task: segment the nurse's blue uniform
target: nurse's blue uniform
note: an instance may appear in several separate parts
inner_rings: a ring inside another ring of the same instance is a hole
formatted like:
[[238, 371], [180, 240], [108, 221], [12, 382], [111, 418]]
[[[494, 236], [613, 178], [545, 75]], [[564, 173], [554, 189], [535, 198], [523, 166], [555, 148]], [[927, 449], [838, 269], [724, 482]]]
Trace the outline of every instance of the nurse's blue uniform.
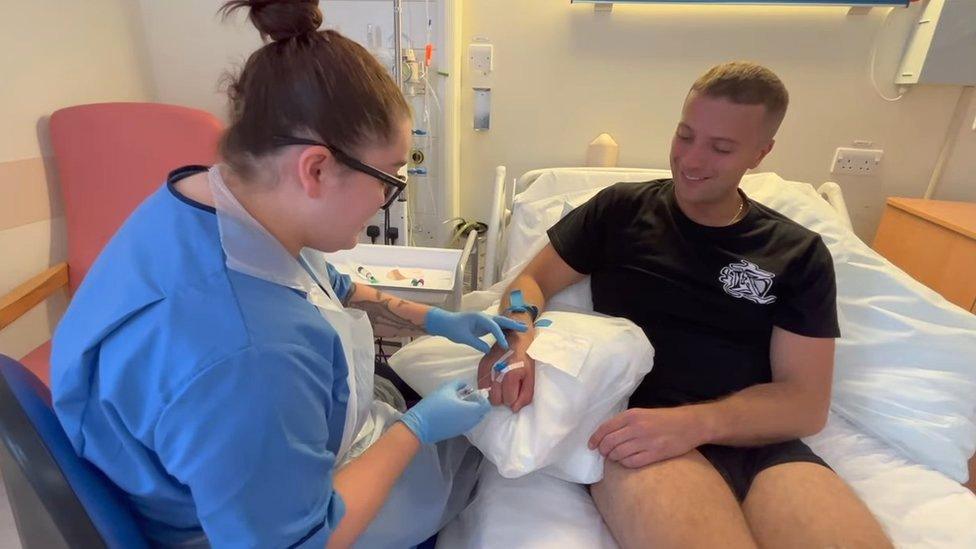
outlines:
[[[180, 195], [173, 186], [176, 180], [207, 169], [196, 165], [172, 172], [166, 184], [141, 204], [100, 254], [77, 292], [55, 334], [52, 355], [52, 391], [55, 410], [76, 451], [97, 466], [129, 495], [149, 538], [162, 545], [250, 547], [324, 547], [345, 512], [343, 500], [333, 488], [333, 473], [351, 437], [347, 416], [355, 408], [350, 365], [339, 335], [302, 290], [228, 268], [215, 210]], [[443, 524], [456, 463], [445, 463], [436, 447], [423, 447], [362, 539], [373, 539], [376, 546], [403, 547], [416, 543]], [[352, 284], [323, 261], [318, 270], [306, 265], [316, 283], [343, 300]], [[399, 524], [404, 505], [416, 505], [423, 531]]]

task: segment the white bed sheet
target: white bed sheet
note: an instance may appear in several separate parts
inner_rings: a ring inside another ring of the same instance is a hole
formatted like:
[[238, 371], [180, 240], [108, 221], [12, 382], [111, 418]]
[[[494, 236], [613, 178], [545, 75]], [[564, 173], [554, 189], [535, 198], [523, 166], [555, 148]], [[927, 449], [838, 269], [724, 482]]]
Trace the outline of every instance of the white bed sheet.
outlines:
[[[976, 496], [946, 476], [926, 467], [910, 463], [897, 452], [858, 430], [843, 418], [832, 414], [825, 429], [820, 434], [804, 439], [853, 489], [877, 517], [896, 547], [907, 549], [967, 549], [976, 547]], [[584, 486], [570, 483], [538, 472], [516, 479], [505, 479], [488, 462], [480, 473], [478, 495], [468, 508], [442, 531], [438, 538], [438, 548], [529, 549], [584, 548], [609, 549], [617, 547]]]
[[949, 477], [928, 467], [911, 462], [898, 451], [862, 432], [855, 426], [838, 415], [831, 414], [826, 427], [821, 433], [803, 440], [847, 482], [877, 517], [898, 548], [976, 548], [976, 495]]

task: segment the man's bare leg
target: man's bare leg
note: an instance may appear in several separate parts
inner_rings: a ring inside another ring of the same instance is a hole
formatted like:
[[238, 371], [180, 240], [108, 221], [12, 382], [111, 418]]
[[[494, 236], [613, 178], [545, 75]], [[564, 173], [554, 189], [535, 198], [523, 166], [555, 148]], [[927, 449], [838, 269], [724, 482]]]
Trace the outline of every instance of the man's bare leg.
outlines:
[[819, 548], [886, 548], [893, 547], [876, 519], [848, 486], [832, 471], [819, 465], [805, 462], [795, 462], [774, 466], [760, 472], [753, 481], [742, 508], [754, 537], [762, 547]]
[[591, 486], [591, 493], [598, 509], [618, 543], [623, 549], [652, 547], [711, 548], [717, 547], [730, 548], [756, 547], [745, 518], [736, 499], [723, 478], [699, 452], [693, 451], [682, 456], [636, 469], [628, 469], [614, 462], [606, 461], [603, 481]]

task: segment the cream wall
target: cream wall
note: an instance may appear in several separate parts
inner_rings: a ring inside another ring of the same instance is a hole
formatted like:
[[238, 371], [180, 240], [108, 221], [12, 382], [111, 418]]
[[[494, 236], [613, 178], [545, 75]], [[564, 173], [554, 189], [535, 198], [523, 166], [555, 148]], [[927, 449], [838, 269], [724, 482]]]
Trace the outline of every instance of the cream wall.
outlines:
[[221, 76], [244, 63], [247, 56], [261, 45], [259, 36], [253, 25], [244, 23], [244, 10], [239, 10], [223, 24], [217, 12], [224, 0], [139, 0], [141, 23], [147, 46], [148, 66], [153, 87], [160, 102], [178, 104], [206, 110], [226, 121], [226, 96], [221, 87]]
[[[0, 296], [53, 264], [66, 259], [66, 234], [47, 133], [47, 117], [58, 108], [91, 102], [145, 100], [152, 96], [147, 80], [136, 5], [128, 0], [89, 0], [85, 2], [66, 2], [54, 0], [38, 0], [27, 2], [2, 2], [4, 16], [0, 20], [0, 70], [4, 80], [0, 87], [0, 119], [4, 131], [0, 134]], [[0, 352], [19, 358], [49, 338], [52, 328], [65, 307], [67, 297], [62, 294], [37, 307], [0, 333]]]
[[[226, 121], [226, 98], [221, 76], [236, 72], [250, 54], [263, 45], [253, 24], [246, 22], [246, 10], [240, 9], [225, 21], [216, 13], [225, 0], [139, 0], [148, 49], [149, 66], [154, 86], [160, 101], [204, 109]], [[376, 0], [320, 0], [324, 18], [323, 28], [331, 28], [365, 44], [366, 24], [379, 23], [386, 41], [392, 36], [392, 2]], [[421, 47], [423, 39], [423, 4], [415, 0], [408, 0], [404, 12], [404, 32], [415, 40], [414, 47]], [[431, 0], [431, 11], [435, 10], [437, 0]]]
[[[696, 77], [712, 65], [731, 59], [755, 60], [777, 71], [791, 92], [791, 106], [774, 149], [759, 170], [778, 172], [787, 179], [816, 183], [832, 179], [843, 186], [858, 234], [871, 241], [886, 195], [921, 196], [926, 187], [961, 88], [921, 85], [896, 103], [885, 102], [874, 93], [866, 74], [872, 45], [888, 9], [874, 9], [866, 15], [849, 15], [846, 7], [660, 6], [615, 5], [611, 13], [595, 13], [592, 5], [571, 5], [568, 0], [465, 0], [461, 47], [481, 36], [494, 43], [495, 69], [487, 82], [492, 88], [492, 128], [482, 134], [471, 131], [473, 79], [465, 63], [461, 86], [461, 214], [467, 217], [487, 218], [493, 166], [506, 163], [512, 176], [537, 167], [582, 164], [586, 144], [602, 131], [610, 132], [620, 145], [620, 166], [667, 167], [669, 144], [685, 94]], [[890, 81], [921, 5], [893, 12], [880, 37], [876, 71], [879, 82]], [[842, 177], [828, 173], [835, 147], [851, 145], [854, 140], [869, 140], [886, 152], [878, 177]], [[946, 170], [946, 184], [937, 195], [976, 199], [972, 175], [976, 170], [976, 144], [971, 131], [962, 138]], [[886, 95], [896, 94], [890, 86], [882, 87]]]

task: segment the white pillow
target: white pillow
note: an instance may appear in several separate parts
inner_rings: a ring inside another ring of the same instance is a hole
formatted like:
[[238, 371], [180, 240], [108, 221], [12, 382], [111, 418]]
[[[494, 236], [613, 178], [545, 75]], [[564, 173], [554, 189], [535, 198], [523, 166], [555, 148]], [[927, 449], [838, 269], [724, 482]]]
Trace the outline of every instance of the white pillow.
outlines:
[[838, 214], [807, 184], [786, 181], [773, 174], [757, 174], [744, 178], [742, 187], [746, 194], [821, 235], [833, 257], [838, 289], [838, 315], [842, 336], [836, 345], [832, 410], [917, 461], [964, 483], [968, 475], [967, 461], [976, 448], [976, 316], [958, 307], [904, 273], [862, 242], [841, 221]]
[[[976, 341], [976, 316], [953, 305], [903, 272], [865, 245], [843, 222], [838, 214], [809, 184], [787, 181], [773, 173], [746, 174], [740, 185], [748, 196], [821, 235], [833, 258], [838, 286], [838, 316], [843, 337], [837, 341], [832, 406], [833, 410], [861, 428], [903, 452], [910, 459], [933, 468], [961, 482], [968, 477], [967, 459], [976, 451]], [[549, 241], [544, 232], [566, 213], [614, 182], [655, 179], [644, 172], [581, 177], [573, 184], [567, 171], [548, 179], [538, 178], [548, 186], [533, 193], [534, 185], [514, 200], [508, 251], [511, 277]], [[586, 308], [580, 286], [561, 295], [562, 304]], [[557, 193], [558, 188], [570, 188], [571, 192]]]
[[505, 258], [501, 272], [503, 279], [518, 271], [548, 243], [547, 230], [573, 208], [585, 202], [599, 190], [620, 181], [644, 181], [670, 177], [669, 170], [648, 169], [629, 171], [617, 171], [581, 170], [568, 168], [556, 168], [541, 174], [528, 189], [513, 198], [511, 221], [506, 231]]
[[[600, 424], [626, 408], [627, 399], [653, 365], [653, 350], [642, 330], [627, 319], [558, 311], [547, 311], [540, 316], [553, 322], [551, 326], [537, 329], [537, 337], [527, 352], [536, 362], [535, 391], [532, 404], [514, 415], [507, 406], [496, 406], [467, 436], [507, 478], [515, 478], [538, 470], [568, 481], [587, 484], [600, 481], [603, 471], [603, 458], [597, 451], [588, 449], [587, 440]], [[474, 386], [481, 354], [468, 346], [456, 344], [440, 337], [425, 337], [409, 344], [389, 358], [392, 369], [421, 395], [426, 395], [448, 380], [461, 379]]]

